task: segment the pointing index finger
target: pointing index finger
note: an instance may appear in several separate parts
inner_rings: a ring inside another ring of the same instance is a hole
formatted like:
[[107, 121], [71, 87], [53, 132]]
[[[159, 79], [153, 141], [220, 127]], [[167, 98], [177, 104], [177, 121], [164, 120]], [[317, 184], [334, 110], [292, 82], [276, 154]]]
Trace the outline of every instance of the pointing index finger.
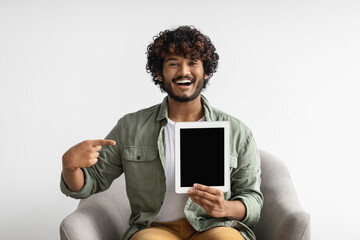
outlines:
[[94, 147], [99, 146], [112, 145], [116, 145], [116, 142], [113, 140], [103, 139], [99, 139], [97, 140], [93, 140], [92, 144]]

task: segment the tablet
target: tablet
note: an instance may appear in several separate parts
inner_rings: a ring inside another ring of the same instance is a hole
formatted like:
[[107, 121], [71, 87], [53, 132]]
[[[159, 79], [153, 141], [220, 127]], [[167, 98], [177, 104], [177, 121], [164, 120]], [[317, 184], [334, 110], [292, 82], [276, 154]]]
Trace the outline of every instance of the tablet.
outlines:
[[190, 188], [193, 188], [193, 183], [198, 183], [219, 189], [226, 193], [230, 188], [229, 150], [230, 134], [230, 123], [226, 121], [218, 121], [214, 122], [208, 121], [202, 121], [200, 122], [179, 122], [175, 124], [175, 189], [176, 193], [187, 193]]

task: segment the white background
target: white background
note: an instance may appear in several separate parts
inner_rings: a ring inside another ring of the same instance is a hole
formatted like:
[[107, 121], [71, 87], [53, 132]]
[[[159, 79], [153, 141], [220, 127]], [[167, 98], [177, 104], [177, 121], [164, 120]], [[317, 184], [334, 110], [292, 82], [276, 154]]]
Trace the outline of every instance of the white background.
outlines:
[[239, 118], [252, 129], [259, 148], [269, 151], [284, 160], [290, 171], [301, 205], [311, 215], [313, 239], [360, 239], [359, 224], [359, 154], [360, 116], [359, 112], [360, 20], [360, 2], [343, 0], [284, 1], [279, 0], [243, 1], [141, 1], [8, 1], [0, 0], [0, 165], [0, 239], [59, 239], [58, 227], [62, 219], [75, 210], [78, 202], [61, 194], [59, 187], [62, 153], [81, 140], [103, 138], [123, 115], [160, 102], [164, 96], [145, 71], [147, 44], [162, 30], [188, 24], [196, 27], [212, 39], [220, 56], [219, 68], [204, 93], [212, 105]]

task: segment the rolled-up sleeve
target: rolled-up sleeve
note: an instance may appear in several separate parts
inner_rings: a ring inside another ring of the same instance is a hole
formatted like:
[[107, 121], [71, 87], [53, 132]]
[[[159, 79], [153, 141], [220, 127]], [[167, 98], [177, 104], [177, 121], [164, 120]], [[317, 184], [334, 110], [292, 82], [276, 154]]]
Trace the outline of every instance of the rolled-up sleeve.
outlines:
[[258, 150], [254, 140], [252, 134], [250, 133], [242, 144], [239, 152], [237, 168], [233, 170], [231, 177], [232, 184], [232, 196], [230, 200], [239, 200], [243, 202], [246, 207], [246, 215], [242, 222], [250, 227], [255, 226], [258, 222], [260, 218], [260, 215], [263, 204], [263, 196], [260, 190], [261, 179], [260, 178], [261, 171], [260, 166], [260, 159]]
[[118, 138], [119, 134], [119, 128], [117, 124], [107, 136], [106, 139], [117, 141], [115, 146], [103, 146], [99, 153], [98, 162], [90, 167], [86, 168], [82, 168], [83, 174], [84, 172], [85, 182], [83, 188], [76, 192], [71, 191], [66, 184], [63, 178], [62, 173], [61, 175], [60, 189], [64, 195], [77, 199], [82, 199], [86, 198], [95, 193], [101, 192], [107, 190], [110, 186], [114, 179], [120, 176], [123, 172], [122, 166], [120, 158], [120, 150], [119, 150], [121, 143], [120, 139]]
[[62, 193], [69, 197], [71, 197], [77, 199], [83, 199], [88, 197], [91, 195], [93, 187], [93, 184], [89, 176], [88, 172], [86, 168], [82, 168], [83, 171], [85, 179], [85, 183], [83, 187], [83, 188], [76, 192], [71, 191], [66, 184], [62, 174], [61, 175], [60, 190], [61, 188]]

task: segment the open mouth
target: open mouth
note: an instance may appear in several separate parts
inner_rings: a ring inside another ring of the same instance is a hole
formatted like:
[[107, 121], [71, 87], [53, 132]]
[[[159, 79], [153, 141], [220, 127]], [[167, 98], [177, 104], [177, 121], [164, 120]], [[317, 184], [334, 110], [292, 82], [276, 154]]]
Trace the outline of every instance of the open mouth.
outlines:
[[182, 86], [187, 86], [191, 85], [192, 81], [190, 80], [178, 80], [177, 79], [176, 84]]

